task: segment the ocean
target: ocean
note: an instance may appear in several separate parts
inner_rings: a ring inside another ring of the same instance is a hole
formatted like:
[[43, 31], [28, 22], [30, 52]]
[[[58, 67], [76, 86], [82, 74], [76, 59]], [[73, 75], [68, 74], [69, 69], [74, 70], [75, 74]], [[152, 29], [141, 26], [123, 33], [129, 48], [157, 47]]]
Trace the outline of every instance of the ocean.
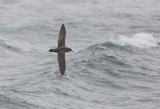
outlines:
[[[160, 24], [160, 0], [74, 0], [0, 0], [0, 109], [159, 109], [160, 107]], [[58, 66], [57, 54], [48, 52], [49, 49], [57, 47], [57, 42], [60, 28], [63, 23], [66, 28], [66, 46], [72, 48], [75, 52], [66, 53], [66, 70], [64, 76], [61, 76]]]

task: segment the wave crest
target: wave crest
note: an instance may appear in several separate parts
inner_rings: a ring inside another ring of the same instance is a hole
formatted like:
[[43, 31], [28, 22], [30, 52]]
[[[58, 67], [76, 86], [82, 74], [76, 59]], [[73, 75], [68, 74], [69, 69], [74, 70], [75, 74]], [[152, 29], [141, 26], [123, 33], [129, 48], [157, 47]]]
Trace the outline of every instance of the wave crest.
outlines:
[[144, 33], [136, 33], [134, 36], [130, 37], [128, 37], [121, 35], [117, 37], [115, 37], [111, 39], [110, 38], [110, 42], [115, 43], [113, 44], [117, 44], [123, 46], [130, 45], [135, 47], [144, 48], [148, 48], [157, 47], [159, 42], [152, 34]]

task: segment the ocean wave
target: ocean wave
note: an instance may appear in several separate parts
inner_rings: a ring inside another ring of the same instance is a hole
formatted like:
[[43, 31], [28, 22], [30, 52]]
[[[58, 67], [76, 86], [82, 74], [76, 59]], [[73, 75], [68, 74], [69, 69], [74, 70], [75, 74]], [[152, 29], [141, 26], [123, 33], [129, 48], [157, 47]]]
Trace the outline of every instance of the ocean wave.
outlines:
[[[93, 81], [89, 79], [100, 79], [104, 78], [111, 82], [116, 81], [114, 78], [136, 78], [139, 76], [149, 75], [147, 73], [151, 71], [154, 73], [156, 72], [151, 69], [152, 67], [148, 64], [149, 60], [147, 60], [148, 55], [148, 51], [142, 47], [155, 47], [153, 46], [149, 46], [148, 42], [144, 44], [147, 44], [143, 46], [138, 45], [141, 47], [139, 47], [131, 45], [125, 45], [123, 46], [113, 42], [109, 41], [108, 41], [100, 44], [93, 45], [84, 50], [78, 52], [73, 56], [72, 56], [70, 61], [69, 62], [71, 68], [75, 68], [73, 69], [68, 68], [70, 69], [68, 70], [73, 70], [71, 75], [81, 76], [87, 78], [87, 81]], [[116, 85], [117, 87], [121, 84], [118, 83], [113, 84]], [[144, 62], [143, 65], [139, 62]], [[143, 67], [145, 68], [149, 68], [147, 69], [143, 69]], [[123, 88], [127, 88], [125, 87], [120, 87]], [[146, 56], [146, 60], [145, 58]]]
[[[58, 63], [56, 59], [56, 54], [54, 58], [52, 56], [46, 55], [44, 57], [38, 57], [37, 60], [33, 57], [35, 62], [31, 61], [25, 64], [25, 67], [21, 66], [17, 67], [18, 70], [17, 77], [18, 82], [15, 83], [9, 87], [4, 88], [7, 94], [0, 92], [0, 98], [1, 96], [0, 102], [4, 105], [0, 106], [5, 109], [10, 109], [13, 107], [19, 109], [22, 107], [30, 109], [37, 109], [44, 108], [49, 109], [52, 107], [59, 107], [60, 102], [66, 102], [64, 98], [71, 98], [76, 101], [84, 102], [93, 104], [97, 103], [100, 105], [105, 105], [103, 101], [112, 97], [114, 100], [114, 97], [121, 96], [116, 92], [113, 96], [113, 91], [117, 92], [122, 91], [128, 91], [128, 93], [132, 93], [131, 89], [132, 90], [150, 89], [148, 85], [153, 80], [145, 79], [150, 77], [150, 73], [154, 74], [154, 70], [150, 69], [147, 59], [144, 60], [145, 53], [145, 49], [131, 46], [122, 46], [112, 42], [108, 41], [103, 43], [93, 45], [85, 49], [74, 54], [69, 55], [66, 52], [66, 71], [64, 76], [62, 77], [59, 72]], [[65, 104], [61, 107], [63, 108], [67, 106], [70, 107], [74, 107], [71, 105]], [[144, 61], [144, 65], [141, 64], [140, 61]], [[90, 93], [90, 97], [85, 97]], [[64, 97], [58, 101], [57, 101], [60, 97]], [[95, 94], [93, 99], [92, 94]], [[98, 96], [101, 99], [97, 100]], [[40, 62], [40, 58], [44, 59], [42, 60]], [[141, 84], [137, 84], [138, 81]], [[13, 70], [8, 70], [11, 72]], [[106, 98], [103, 97], [106, 96]]]
[[21, 51], [20, 47], [14, 46], [17, 44], [10, 42], [12, 41], [3, 40], [5, 39], [0, 39], [0, 48], [1, 46], [3, 51], [4, 50], [15, 52], [20, 52]]
[[13, 98], [15, 97], [8, 97], [8, 95], [4, 94], [5, 95], [0, 95], [0, 107], [4, 109], [22, 109], [23, 106], [23, 109], [33, 109], [38, 108], [38, 106], [28, 103], [25, 101], [21, 99], [18, 99], [18, 97]]
[[155, 36], [154, 38], [152, 34], [144, 33], [137, 33], [131, 37], [123, 36], [125, 35], [120, 35], [116, 37], [112, 37], [114, 38], [110, 39], [110, 42], [112, 42], [119, 45], [123, 46], [130, 45], [135, 47], [144, 48], [148, 48], [157, 47], [159, 46], [158, 42], [159, 43], [158, 39], [155, 38]]
[[[138, 47], [133, 45], [126, 44], [122, 45], [118, 43], [114, 43], [119, 39], [114, 38], [115, 42], [109, 41], [102, 43], [93, 45], [83, 50], [76, 53], [66, 54], [66, 71], [63, 77], [60, 74], [56, 55], [52, 56], [46, 54], [44, 55], [37, 55], [37, 52], [34, 52], [34, 55], [28, 55], [24, 54], [22, 58], [22, 66], [16, 66], [14, 62], [14, 68], [17, 69], [14, 73], [18, 76], [14, 77], [11, 73], [10, 76], [3, 77], [7, 80], [13, 83], [14, 82], [9, 80], [15, 78], [16, 82], [14, 84], [4, 88], [7, 94], [12, 94], [10, 95], [5, 95], [5, 93], [0, 93], [0, 102], [5, 103], [0, 107], [8, 109], [14, 107], [18, 109], [23, 106], [29, 109], [39, 109], [44, 107], [49, 109], [57, 104], [56, 108], [60, 106], [59, 102], [66, 102], [65, 99], [56, 100], [60, 98], [58, 97], [71, 98], [74, 100], [79, 100], [80, 102], [93, 103], [93, 104], [97, 103], [104, 106], [103, 101], [107, 100], [104, 97], [110, 95], [113, 91], [117, 92], [122, 91], [129, 91], [130, 94], [134, 90], [150, 89], [150, 86], [148, 86], [152, 81], [150, 75], [157, 74], [154, 72], [158, 69], [153, 70], [151, 65], [156, 62], [148, 60], [148, 50], [155, 50], [153, 49], [145, 49], [142, 47]], [[1, 40], [1, 44], [5, 44], [12, 47], [14, 44], [11, 40], [9, 44], [6, 40]], [[120, 95], [116, 92], [112, 97], [113, 99]], [[6, 72], [13, 72], [13, 69], [8, 68]], [[90, 94], [90, 97], [86, 98], [87, 95], [92, 93], [94, 94], [94, 98]], [[15, 44], [17, 49], [21, 50], [21, 46], [17, 47], [18, 44]], [[27, 62], [24, 61], [26, 56], [28, 56]], [[97, 97], [101, 96], [99, 100], [97, 100]], [[63, 107], [68, 106], [66, 103]], [[138, 81], [141, 84], [137, 84]], [[71, 105], [68, 107], [73, 107]], [[3, 73], [7, 75], [7, 73]]]

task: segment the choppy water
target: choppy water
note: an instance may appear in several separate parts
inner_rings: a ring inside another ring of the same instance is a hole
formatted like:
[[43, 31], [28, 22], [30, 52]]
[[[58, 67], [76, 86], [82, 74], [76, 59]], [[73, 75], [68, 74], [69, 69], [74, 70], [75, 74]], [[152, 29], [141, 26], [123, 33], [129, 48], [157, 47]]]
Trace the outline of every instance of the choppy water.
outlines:
[[[33, 0], [0, 0], [0, 109], [160, 109], [160, 60], [160, 23], [160, 9], [159, 0], [87, 0], [41, 0], [37, 1]], [[65, 24], [67, 31], [67, 37], [66, 42], [67, 46], [73, 48], [75, 53], [66, 53], [67, 68], [64, 76], [62, 77], [59, 72], [57, 59], [57, 55], [49, 53], [48, 49], [52, 48], [57, 46], [57, 41], [60, 27], [63, 22]]]

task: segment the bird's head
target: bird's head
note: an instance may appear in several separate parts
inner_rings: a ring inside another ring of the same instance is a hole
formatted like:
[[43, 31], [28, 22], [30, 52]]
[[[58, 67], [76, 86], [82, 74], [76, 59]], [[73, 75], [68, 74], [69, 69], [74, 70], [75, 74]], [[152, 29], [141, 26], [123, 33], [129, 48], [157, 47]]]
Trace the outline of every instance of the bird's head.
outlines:
[[70, 51], [74, 52], [71, 48], [67, 48], [66, 51], [67, 52], [72, 52]]

